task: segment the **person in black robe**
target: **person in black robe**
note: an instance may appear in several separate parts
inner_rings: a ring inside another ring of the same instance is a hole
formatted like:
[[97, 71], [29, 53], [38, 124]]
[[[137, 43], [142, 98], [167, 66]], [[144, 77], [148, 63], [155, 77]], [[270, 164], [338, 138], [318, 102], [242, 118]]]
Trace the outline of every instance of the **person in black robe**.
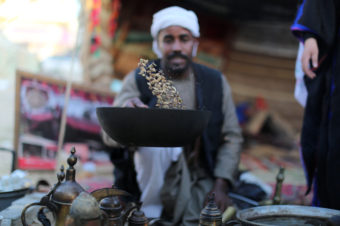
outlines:
[[291, 28], [294, 35], [304, 43], [304, 50], [301, 61], [303, 69], [305, 73], [304, 79], [308, 92], [307, 101], [304, 114], [301, 138], [301, 145], [302, 157], [308, 185], [307, 194], [309, 193], [312, 187], [314, 192], [313, 205], [323, 207], [335, 209], [340, 209], [340, 92], [339, 88], [340, 82], [340, 31], [339, 26], [340, 4], [340, 0], [303, 0], [299, 7], [295, 21]]

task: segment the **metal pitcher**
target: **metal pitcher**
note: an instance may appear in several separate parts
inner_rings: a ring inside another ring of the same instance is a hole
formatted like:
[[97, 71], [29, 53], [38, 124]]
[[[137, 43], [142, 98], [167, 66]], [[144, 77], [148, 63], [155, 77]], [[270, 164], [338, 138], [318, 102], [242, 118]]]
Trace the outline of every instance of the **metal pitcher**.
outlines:
[[73, 147], [71, 150], [71, 154], [67, 160], [69, 166], [66, 172], [66, 178], [64, 182], [63, 181], [65, 177], [64, 169], [63, 165], [60, 170], [61, 171], [57, 174], [58, 182], [54, 186], [51, 191], [40, 200], [40, 202], [30, 204], [24, 208], [21, 215], [21, 219], [24, 226], [27, 226], [25, 215], [27, 209], [33, 206], [41, 206], [49, 209], [56, 217], [56, 226], [64, 226], [66, 222], [66, 218], [69, 212], [71, 205], [73, 201], [80, 193], [85, 190], [75, 181], [75, 177], [76, 171], [74, 166], [77, 162], [77, 158], [75, 155], [76, 150]]

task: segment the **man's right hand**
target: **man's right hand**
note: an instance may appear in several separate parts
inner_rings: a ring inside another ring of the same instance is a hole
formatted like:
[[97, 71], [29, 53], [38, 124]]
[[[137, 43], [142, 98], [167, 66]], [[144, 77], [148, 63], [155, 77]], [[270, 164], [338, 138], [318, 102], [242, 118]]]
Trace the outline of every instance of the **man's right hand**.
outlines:
[[[319, 49], [317, 44], [317, 40], [314, 38], [307, 38], [309, 39], [305, 40], [304, 46], [304, 50], [303, 52], [301, 61], [303, 70], [306, 75], [310, 78], [312, 79], [316, 77], [316, 75], [314, 71], [319, 65], [318, 66], [318, 61]], [[310, 68], [310, 60], [312, 63], [313, 68]]]
[[128, 99], [124, 104], [123, 107], [143, 108], [148, 108], [148, 106], [143, 103], [139, 98], [135, 97], [135, 98]]

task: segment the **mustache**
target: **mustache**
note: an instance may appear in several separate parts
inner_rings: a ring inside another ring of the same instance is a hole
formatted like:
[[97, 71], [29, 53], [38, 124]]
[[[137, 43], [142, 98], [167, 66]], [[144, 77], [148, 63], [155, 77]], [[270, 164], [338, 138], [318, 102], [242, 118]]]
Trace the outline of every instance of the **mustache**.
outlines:
[[176, 57], [180, 57], [188, 61], [189, 59], [190, 61], [189, 57], [183, 54], [178, 52], [175, 52], [167, 56], [167, 60], [170, 60]]

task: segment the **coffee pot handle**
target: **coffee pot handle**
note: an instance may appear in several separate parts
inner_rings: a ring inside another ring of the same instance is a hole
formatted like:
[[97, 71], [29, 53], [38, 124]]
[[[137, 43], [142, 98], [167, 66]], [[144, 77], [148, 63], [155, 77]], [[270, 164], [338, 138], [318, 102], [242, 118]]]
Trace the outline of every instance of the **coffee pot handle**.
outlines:
[[45, 214], [43, 213], [43, 209], [46, 208], [48, 208], [53, 214], [55, 218], [55, 211], [56, 211], [58, 207], [54, 204], [53, 203], [44, 201], [44, 200], [44, 199], [47, 196], [43, 197], [41, 201], [39, 202], [32, 203], [26, 206], [25, 207], [22, 212], [21, 215], [21, 221], [23, 226], [29, 226], [26, 221], [26, 212], [30, 207], [35, 206], [41, 206], [41, 207], [38, 212], [37, 215], [38, 220], [45, 226], [49, 225], [45, 223], [43, 219], [44, 218], [46, 218]]

